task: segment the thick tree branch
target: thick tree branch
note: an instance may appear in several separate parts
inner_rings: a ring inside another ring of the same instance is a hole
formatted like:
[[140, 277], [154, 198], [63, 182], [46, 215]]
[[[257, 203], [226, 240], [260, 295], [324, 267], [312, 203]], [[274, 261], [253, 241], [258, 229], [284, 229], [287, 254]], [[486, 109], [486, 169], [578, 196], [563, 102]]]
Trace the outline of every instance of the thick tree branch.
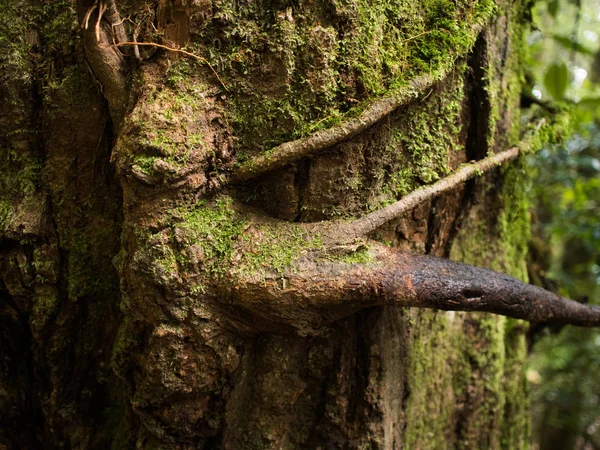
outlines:
[[[289, 325], [306, 334], [365, 307], [391, 305], [461, 311], [476, 311], [489, 312], [534, 322], [571, 324], [581, 326], [600, 326], [600, 307], [575, 302], [538, 287], [527, 284], [507, 275], [446, 260], [427, 256], [399, 253], [378, 243], [369, 242], [362, 264], [343, 263], [344, 256], [324, 257], [322, 252], [316, 251], [300, 259], [284, 273], [249, 275], [229, 281], [229, 287], [219, 289], [229, 291], [234, 302], [273, 323]], [[550, 122], [542, 119], [519, 145], [465, 166], [437, 183], [417, 190], [390, 206], [351, 222], [330, 222], [303, 226], [309, 235], [319, 234], [328, 251], [341, 245], [343, 251], [353, 247], [344, 245], [363, 239], [370, 232], [422, 202], [454, 188], [472, 177], [483, 174], [520, 155], [535, 151], [560, 136], [568, 125], [568, 114], [556, 114]]]
[[229, 287], [230, 295], [229, 301], [273, 322], [287, 324], [307, 333], [347, 316], [363, 308], [381, 305], [440, 309], [444, 310], [489, 312], [532, 322], [569, 324], [588, 327], [600, 326], [600, 307], [575, 302], [538, 287], [526, 284], [508, 275], [435, 257], [401, 253], [376, 243], [370, 243], [368, 252], [373, 262], [358, 264], [330, 261], [317, 257], [305, 258], [283, 274], [273, 273], [261, 277], [256, 275], [237, 280], [233, 288]]

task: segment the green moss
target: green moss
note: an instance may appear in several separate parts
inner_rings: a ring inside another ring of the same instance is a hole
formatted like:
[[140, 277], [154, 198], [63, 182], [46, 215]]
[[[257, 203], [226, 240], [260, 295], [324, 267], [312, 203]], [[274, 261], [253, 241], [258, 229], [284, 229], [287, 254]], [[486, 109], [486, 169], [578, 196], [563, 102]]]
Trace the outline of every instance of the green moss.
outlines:
[[[505, 353], [504, 317], [485, 314], [476, 314], [474, 322], [467, 318], [463, 327], [464, 331], [461, 352], [466, 361], [470, 365], [471, 375], [467, 391], [462, 391], [466, 398], [475, 396], [478, 400], [462, 424], [463, 428], [457, 448], [496, 448], [501, 437], [502, 415], [505, 402], [504, 381]], [[482, 436], [489, 438], [482, 441], [481, 429], [490, 430]]]
[[186, 59], [182, 59], [178, 60], [171, 64], [166, 74], [167, 78], [166, 80], [169, 86], [175, 89], [180, 90], [189, 86], [190, 79], [192, 78], [193, 72], [195, 68], [193, 63]]
[[[402, 168], [388, 175], [390, 180], [384, 186], [384, 190], [390, 190], [394, 198], [399, 198], [409, 193], [415, 189], [416, 180], [415, 173], [412, 168]], [[389, 200], [393, 202], [393, 199]]]
[[42, 159], [33, 155], [27, 150], [30, 146], [30, 140], [35, 139], [35, 134], [29, 130], [16, 130], [0, 136], [0, 179], [0, 232], [5, 232], [18, 215], [19, 205], [25, 205], [32, 196], [39, 188], [42, 165]]
[[528, 192], [531, 180], [529, 167], [525, 160], [521, 159], [514, 163], [502, 169], [503, 177], [503, 186], [500, 197], [505, 206], [500, 213], [498, 220], [498, 228], [504, 251], [502, 264], [499, 263], [498, 269], [514, 276], [524, 281], [528, 281], [526, 261], [528, 246], [531, 237], [530, 206]]
[[405, 381], [409, 394], [405, 404], [407, 423], [403, 435], [405, 448], [495, 448], [501, 437], [501, 420], [505, 399], [503, 384], [505, 380], [505, 353], [504, 318], [480, 314], [472, 316], [465, 313], [447, 313], [422, 310], [412, 310], [411, 332], [407, 356], [409, 363]]
[[31, 155], [22, 149], [23, 145], [27, 145], [28, 141], [35, 137], [35, 131], [23, 129], [19, 129], [0, 136], [0, 140], [4, 141], [4, 147], [0, 151], [0, 171], [3, 175], [0, 179], [0, 196], [10, 198], [20, 198], [25, 195], [35, 192], [39, 184], [43, 160], [41, 158]]
[[[15, 84], [28, 83], [32, 81], [31, 60], [29, 52], [33, 43], [27, 41], [26, 37], [29, 31], [34, 25], [35, 9], [9, 0], [2, 0], [0, 3], [0, 9], [2, 13], [0, 16], [0, 80], [5, 89], [10, 92], [10, 84]], [[15, 99], [11, 99], [9, 93], [9, 101]], [[15, 83], [17, 81], [22, 83]]]
[[0, 232], [4, 231], [9, 227], [13, 217], [14, 213], [14, 209], [12, 204], [8, 201], [6, 199], [0, 198]]
[[43, 5], [35, 8], [36, 20], [39, 26], [42, 41], [45, 47], [49, 50], [50, 54], [44, 70], [47, 81], [52, 82], [52, 78], [60, 75], [60, 68], [55, 66], [51, 67], [51, 60], [60, 60], [65, 57], [72, 54], [73, 44], [79, 42], [80, 36], [78, 22], [74, 4], [69, 0], [58, 0], [50, 2], [44, 2]]
[[[294, 224], [284, 227], [279, 224], [253, 223], [234, 209], [232, 200], [228, 197], [223, 197], [211, 202], [202, 201], [192, 207], [172, 211], [173, 216], [166, 222], [172, 225], [159, 233], [143, 232], [138, 234], [141, 250], [138, 259], [144, 261], [153, 276], [165, 284], [180, 278], [189, 280], [190, 293], [203, 293], [211, 281], [217, 280], [227, 274], [234, 277], [243, 276], [258, 276], [272, 270], [282, 273], [293, 264], [295, 260], [307, 251], [322, 251], [323, 243], [319, 237], [306, 237], [300, 227]], [[357, 261], [364, 256], [356, 255]]]
[[30, 324], [33, 330], [38, 331], [42, 329], [55, 315], [58, 310], [59, 300], [57, 296], [52, 294], [47, 295], [36, 295], [30, 318]]
[[530, 427], [529, 412], [529, 392], [524, 374], [524, 363], [527, 359], [527, 345], [525, 332], [526, 328], [521, 320], [506, 319], [505, 346], [506, 351], [503, 384], [503, 388], [506, 398], [505, 402], [501, 434], [501, 448], [506, 450], [519, 449], [527, 450], [529, 446]]
[[219, 277], [229, 270], [234, 275], [263, 273], [267, 270], [275, 270], [281, 273], [287, 267], [305, 250], [322, 248], [322, 243], [318, 237], [306, 238], [298, 226], [282, 227], [278, 225], [253, 225], [235, 212], [230, 198], [217, 199], [212, 205], [202, 201], [192, 209], [184, 212], [181, 222], [176, 225], [174, 233], [179, 229], [184, 231], [185, 249], [176, 259], [184, 266], [194, 259], [201, 259], [200, 263], [203, 271], [206, 275]]
[[284, 231], [277, 226], [268, 226], [261, 229], [261, 233], [260, 240], [254, 244], [254, 250], [244, 254], [240, 262], [240, 266], [236, 270], [237, 273], [251, 274], [259, 274], [267, 269], [273, 269], [282, 274], [284, 270], [290, 266], [294, 260], [300, 256], [302, 252], [311, 249], [321, 249], [323, 245], [319, 237], [315, 237], [307, 239], [303, 234], [299, 227], [293, 227]]
[[[469, 367], [463, 378], [458, 378], [454, 388], [458, 394], [481, 398], [468, 416], [462, 419], [463, 426], [457, 448], [526, 448], [528, 436], [528, 420], [524, 386], [525, 380], [521, 369], [525, 360], [523, 328], [515, 325], [518, 321], [478, 313], [476, 321], [465, 321], [464, 339], [460, 345], [463, 360], [462, 367]], [[491, 268], [527, 281], [525, 260], [530, 234], [529, 206], [527, 191], [530, 180], [526, 163], [521, 159], [500, 169], [502, 179], [496, 187], [480, 192], [479, 204], [471, 210], [452, 246], [451, 258], [477, 266]], [[516, 130], [520, 125], [515, 117], [506, 135], [498, 136], [500, 124], [497, 111], [510, 111], [517, 99], [517, 82], [510, 93], [495, 86], [489, 86], [490, 116], [488, 131], [488, 150], [516, 143]], [[491, 430], [491, 441], [477, 442], [481, 429]], [[496, 217], [489, 217], [489, 210], [497, 211]], [[489, 71], [495, 70], [490, 66]]]
[[329, 259], [351, 265], [354, 264], [371, 264], [374, 260], [367, 246], [362, 246], [350, 253], [338, 256], [334, 255], [332, 256], [328, 256], [328, 260]]
[[[407, 360], [408, 364], [405, 383], [409, 394], [405, 402], [406, 427], [403, 433], [403, 448], [411, 449], [428, 448], [447, 448], [454, 433], [452, 418], [455, 403], [453, 389], [453, 377], [464, 372], [469, 373], [469, 367], [460, 359], [457, 350], [457, 332], [447, 314], [426, 310], [412, 310], [408, 312], [411, 318], [411, 332], [408, 344]], [[448, 366], [452, 366], [452, 371], [448, 370]]]
[[42, 62], [36, 62], [46, 82], [52, 82], [55, 77], [61, 77], [60, 73], [62, 64], [53, 64], [54, 60], [72, 53], [72, 44], [79, 38], [76, 15], [72, 3], [67, 0], [59, 0], [51, 2], [46, 2], [42, 5], [33, 5], [29, 2], [17, 2], [5, 0], [0, 0], [0, 9], [3, 13], [0, 17], [0, 79], [4, 85], [9, 86], [17, 81], [28, 84], [33, 80], [32, 50], [42, 45], [46, 48], [49, 54]]
[[391, 160], [397, 159], [396, 155], [400, 152], [403, 156], [402, 161], [390, 163], [391, 167], [395, 168], [388, 174], [387, 167], [383, 167], [384, 172], [376, 176], [385, 180], [382, 186], [380, 196], [387, 201], [391, 202], [410, 192], [421, 185], [431, 183], [446, 175], [450, 172], [450, 164], [452, 153], [458, 149], [463, 150], [457, 144], [461, 130], [461, 103], [464, 96], [462, 82], [458, 81], [451, 88], [447, 89], [440, 95], [433, 97], [425, 104], [413, 106], [409, 114], [401, 120], [386, 146], [386, 150], [389, 154]]
[[521, 154], [530, 154], [544, 147], [563, 142], [567, 136], [572, 135], [573, 123], [568, 109], [562, 109], [557, 111], [548, 117], [537, 118], [536, 116], [531, 117], [530, 126], [527, 135], [527, 139], [522, 140], [518, 146]]
[[[465, 53], [474, 43], [476, 36], [472, 29], [473, 24], [486, 22], [495, 13], [495, 2], [488, 0], [480, 0], [474, 4], [444, 0], [423, 0], [415, 2], [382, 1], [374, 3], [367, 0], [331, 1], [332, 5], [296, 5], [292, 8], [283, 6], [273, 15], [273, 5], [266, 6], [262, 0], [240, 6], [231, 1], [222, 1], [216, 8], [213, 22], [207, 21], [199, 32], [205, 54], [228, 84], [232, 110], [231, 121], [246, 153], [263, 152], [284, 141], [333, 125], [347, 115], [356, 115], [375, 98], [384, 95], [392, 96], [409, 90], [408, 81], [418, 75], [430, 74], [439, 80], [454, 63], [458, 55]], [[252, 84], [247, 80], [264, 80]]]
[[218, 199], [212, 206], [202, 201], [189, 211], [186, 211], [182, 222], [177, 226], [188, 232], [188, 245], [197, 245], [201, 250], [203, 270], [212, 275], [221, 275], [230, 267], [234, 246], [234, 241], [239, 238], [245, 226], [245, 222], [237, 216], [232, 207], [232, 202], [230, 198]]
[[186, 166], [194, 154], [200, 159], [209, 150], [204, 141], [203, 119], [201, 115], [205, 112], [206, 101], [204, 97], [208, 86], [198, 78], [187, 73], [192, 70], [189, 63], [185, 61], [179, 61], [174, 63], [167, 72], [167, 83], [158, 87], [152, 77], [143, 77], [138, 81], [144, 90], [138, 105], [127, 119], [124, 127], [128, 131], [122, 134], [117, 145], [119, 156], [142, 172], [148, 175], [163, 173], [166, 177]]
[[[523, 366], [525, 359], [525, 352], [513, 347], [509, 338], [524, 344], [524, 332], [514, 325], [515, 321], [496, 316], [479, 314], [477, 320], [464, 334], [464, 341], [460, 346], [464, 360], [463, 364], [469, 364], [473, 376], [464, 379], [455, 386], [457, 393], [465, 392], [467, 388], [472, 392], [481, 392], [482, 399], [471, 416], [464, 420], [464, 428], [458, 448], [471, 448], [482, 428], [494, 430], [492, 434], [493, 442], [479, 442], [476, 448], [492, 448], [501, 444], [506, 448], [522, 448], [506, 446], [505, 443], [527, 440], [527, 416], [525, 410], [524, 399], [519, 400], [518, 395], [523, 395], [523, 373], [517, 370], [517, 366]], [[504, 178], [499, 191], [494, 192], [495, 204], [473, 209], [452, 246], [451, 257], [476, 266], [487, 267], [527, 280], [525, 261], [530, 230], [527, 194], [528, 177], [524, 161], [519, 161], [502, 169]], [[499, 211], [499, 215], [491, 220], [480, 220], [478, 216], [491, 208]], [[511, 411], [515, 413], [515, 417], [511, 417]]]
[[[486, 128], [485, 132], [486, 140], [486, 152], [488, 156], [494, 153], [494, 147], [497, 141], [497, 124], [500, 117], [500, 110], [499, 95], [501, 95], [501, 90], [500, 86], [502, 78], [497, 76], [495, 68], [496, 61], [491, 58], [487, 59], [487, 67], [484, 68], [484, 79], [481, 81], [485, 82], [486, 102], [489, 106], [489, 112], [485, 118], [482, 119], [486, 121]], [[481, 154], [485, 153], [480, 150]]]
[[[204, 141], [201, 133], [194, 133], [186, 134], [184, 138], [175, 137], [161, 129], [156, 129], [151, 134], [152, 137], [146, 140], [145, 144], [150, 151], [159, 153], [161, 156], [135, 155], [132, 159], [133, 165], [140, 169], [145, 173], [151, 175], [155, 173], [157, 161], [165, 161], [174, 171], [183, 167], [187, 164], [191, 152], [194, 148], [205, 147]], [[170, 116], [170, 110], [166, 110], [164, 114]]]

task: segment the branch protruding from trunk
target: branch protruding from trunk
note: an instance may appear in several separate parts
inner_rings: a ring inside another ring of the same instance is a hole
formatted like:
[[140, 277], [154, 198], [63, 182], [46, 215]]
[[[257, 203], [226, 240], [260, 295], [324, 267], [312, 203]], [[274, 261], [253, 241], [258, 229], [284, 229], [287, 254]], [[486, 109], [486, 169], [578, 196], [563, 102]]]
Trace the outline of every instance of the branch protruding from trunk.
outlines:
[[501, 273], [435, 257], [396, 252], [392, 249], [376, 243], [369, 243], [370, 262], [355, 264], [316, 258], [304, 259], [283, 274], [272, 273], [264, 277], [238, 279], [230, 290], [229, 301], [273, 323], [285, 324], [307, 334], [364, 308], [376, 306], [392, 306], [428, 308], [452, 311], [475, 311], [492, 313], [539, 323], [561, 323], [587, 327], [600, 326], [600, 307], [579, 303]]
[[460, 168], [450, 175], [431, 185], [421, 187], [411, 192], [398, 201], [388, 206], [368, 214], [344, 225], [335, 233], [343, 236], [347, 240], [352, 241], [367, 235], [388, 222], [411, 210], [418, 205], [453, 189], [470, 179], [484, 174], [508, 161], [516, 159], [520, 153], [518, 147], [514, 147], [499, 153], [485, 158], [479, 161], [471, 163]]
[[468, 180], [477, 176], [481, 176], [524, 154], [528, 154], [537, 151], [550, 142], [555, 134], [561, 134], [564, 130], [566, 117], [565, 113], [556, 113], [551, 120], [541, 119], [517, 146], [460, 167], [453, 173], [430, 185], [423, 186], [411, 192], [396, 202], [388, 206], [372, 212], [350, 222], [341, 222], [310, 225], [306, 227], [314, 233], [319, 233], [325, 242], [331, 244], [345, 244], [354, 242], [363, 238], [388, 222], [408, 212], [425, 201], [433, 199], [444, 193], [456, 188]]

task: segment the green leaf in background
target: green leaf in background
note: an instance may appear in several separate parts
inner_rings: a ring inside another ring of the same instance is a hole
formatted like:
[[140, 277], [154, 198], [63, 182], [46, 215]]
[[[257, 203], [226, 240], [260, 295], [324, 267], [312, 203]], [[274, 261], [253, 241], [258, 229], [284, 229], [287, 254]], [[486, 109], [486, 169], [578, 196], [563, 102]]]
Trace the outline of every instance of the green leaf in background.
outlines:
[[550, 15], [555, 19], [559, 8], [559, 0], [549, 0], [547, 5], [547, 9]]
[[544, 77], [544, 85], [546, 89], [552, 96], [556, 100], [562, 100], [568, 86], [568, 70], [566, 64], [563, 62], [554, 62], [548, 68]]
[[586, 96], [582, 97], [578, 103], [578, 105], [585, 107], [597, 108], [600, 107], [600, 96], [594, 95], [589, 95], [591, 96]]
[[570, 37], [558, 34], [552, 34], [552, 38], [561, 45], [565, 48], [569, 50], [573, 50], [579, 53], [586, 55], [593, 55], [596, 53], [592, 50], [591, 50]]

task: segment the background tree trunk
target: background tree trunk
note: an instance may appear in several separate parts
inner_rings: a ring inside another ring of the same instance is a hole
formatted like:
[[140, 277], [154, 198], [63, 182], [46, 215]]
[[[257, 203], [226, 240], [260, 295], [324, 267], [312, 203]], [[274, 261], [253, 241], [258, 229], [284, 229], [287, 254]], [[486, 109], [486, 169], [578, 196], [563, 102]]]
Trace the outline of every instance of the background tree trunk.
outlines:
[[[190, 241], [183, 231], [212, 224], [225, 231], [236, 224], [233, 213], [210, 209], [208, 205], [250, 205], [254, 214], [274, 217], [273, 234], [285, 222], [314, 222], [362, 215], [444, 175], [461, 164], [518, 143], [520, 132], [521, 56], [528, 9], [519, 1], [374, 0], [252, 1], [124, 1], [117, 5], [136, 39], [189, 50], [208, 59], [225, 84], [225, 88], [205, 63], [154, 47], [139, 47], [141, 61], [134, 60], [132, 46], [124, 47], [122, 61], [112, 73], [125, 77], [111, 89], [99, 74], [93, 54], [95, 44], [111, 45], [111, 28], [91, 2], [2, 1], [0, 113], [0, 169], [0, 448], [171, 448], [175, 449], [350, 448], [354, 449], [527, 448], [529, 433], [527, 395], [523, 369], [526, 353], [523, 322], [493, 315], [384, 307], [345, 311], [318, 326], [291, 327], [231, 303], [226, 293], [215, 291], [210, 282], [237, 268], [230, 242], [206, 232], [202, 242], [217, 242], [211, 248]], [[447, 257], [527, 279], [525, 260], [529, 230], [526, 166], [518, 161], [422, 205], [378, 230], [370, 237], [398, 249]], [[226, 183], [236, 161], [248, 160], [281, 143], [358, 114], [372, 99], [388, 95], [424, 73], [437, 81], [375, 125], [321, 153], [241, 184]], [[288, 264], [286, 252], [250, 266], [256, 271]], [[245, 235], [262, 234], [257, 226], [245, 224]], [[103, 28], [100, 42], [93, 39], [96, 21]], [[80, 27], [89, 11], [89, 29]], [[301, 251], [293, 241], [286, 248]], [[231, 257], [225, 268], [218, 260]]]

